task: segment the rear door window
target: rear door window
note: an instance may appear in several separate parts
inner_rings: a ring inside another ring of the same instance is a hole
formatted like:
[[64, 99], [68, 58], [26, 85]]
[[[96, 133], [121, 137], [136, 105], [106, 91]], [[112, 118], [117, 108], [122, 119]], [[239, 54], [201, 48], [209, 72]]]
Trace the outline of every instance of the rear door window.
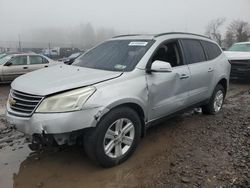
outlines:
[[181, 41], [182, 45], [185, 56], [188, 64], [192, 64], [200, 62], [202, 62], [206, 61], [206, 57], [202, 46], [199, 40], [188, 39], [184, 39], [182, 40]]
[[40, 56], [34, 56], [36, 55], [28, 57], [30, 58], [30, 62], [31, 66], [33, 64], [43, 64], [48, 62], [44, 59], [44, 58]]
[[216, 58], [220, 55], [222, 54], [222, 52], [220, 48], [215, 44], [207, 41], [201, 41], [203, 47], [207, 56], [208, 60], [212, 60]]

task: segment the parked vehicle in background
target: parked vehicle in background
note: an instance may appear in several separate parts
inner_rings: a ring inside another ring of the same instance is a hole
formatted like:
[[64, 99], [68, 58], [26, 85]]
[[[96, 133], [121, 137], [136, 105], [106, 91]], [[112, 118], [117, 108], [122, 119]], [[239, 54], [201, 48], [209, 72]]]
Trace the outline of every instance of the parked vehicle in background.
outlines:
[[237, 43], [235, 44], [226, 51], [225, 52], [225, 53], [229, 60], [231, 64], [231, 79], [237, 79], [250, 80], [250, 42], [240, 42], [242, 43]]
[[28, 54], [17, 54], [7, 55], [1, 58], [0, 61], [0, 83], [7, 83], [12, 81], [19, 76], [32, 71], [39, 69], [48, 67], [56, 64], [56, 62], [42, 55], [34, 54], [35, 53], [30, 53]]
[[157, 35], [135, 35], [119, 36], [107, 41], [88, 51], [70, 66], [64, 65], [52, 67], [24, 75], [12, 82], [10, 94], [7, 105], [7, 118], [10, 124], [20, 131], [32, 136], [33, 140], [32, 149], [36, 146], [54, 144], [61, 145], [65, 144], [72, 145], [78, 140], [84, 145], [87, 155], [92, 159], [105, 167], [110, 167], [123, 162], [134, 152], [140, 140], [147, 128], [159, 120], [193, 107], [202, 107], [203, 113], [210, 114], [217, 114], [222, 108], [229, 83], [230, 64], [221, 49], [216, 43], [205, 37], [199, 35], [182, 33], [165, 33]]
[[84, 52], [77, 52], [79, 53], [74, 53], [69, 56], [70, 57], [60, 59], [57, 61], [60, 61], [64, 63], [65, 64], [71, 65], [75, 60], [77, 58], [81, 56]]
[[56, 47], [54, 48], [48, 49], [44, 49], [42, 53], [44, 55], [50, 58], [58, 60], [58, 59], [62, 58], [67, 57], [74, 53], [80, 52], [81, 51], [77, 48], [68, 48]]

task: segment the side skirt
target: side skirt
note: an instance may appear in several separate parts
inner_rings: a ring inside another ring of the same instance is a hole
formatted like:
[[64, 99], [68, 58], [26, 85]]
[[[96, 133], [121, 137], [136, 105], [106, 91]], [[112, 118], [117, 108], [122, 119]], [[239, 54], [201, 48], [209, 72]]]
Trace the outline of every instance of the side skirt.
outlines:
[[195, 108], [196, 108], [200, 107], [209, 103], [209, 99], [206, 100], [198, 103], [197, 103], [186, 108], [175, 112], [169, 115], [153, 120], [150, 121], [145, 123], [145, 130], [146, 130], [151, 127], [155, 125], [159, 124], [166, 121], [167, 120], [177, 116]]

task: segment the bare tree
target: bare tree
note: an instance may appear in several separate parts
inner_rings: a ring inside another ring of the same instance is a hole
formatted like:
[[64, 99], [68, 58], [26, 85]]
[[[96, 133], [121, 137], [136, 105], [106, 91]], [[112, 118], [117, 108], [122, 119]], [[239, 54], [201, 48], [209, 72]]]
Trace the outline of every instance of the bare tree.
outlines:
[[205, 35], [206, 35], [217, 42], [221, 47], [223, 41], [221, 32], [220, 30], [224, 23], [225, 23], [226, 19], [224, 18], [218, 18], [216, 19], [215, 19], [211, 21], [210, 22], [207, 26], [206, 29]]
[[235, 42], [242, 42], [247, 41], [250, 37], [250, 27], [249, 23], [242, 20], [236, 20], [232, 21], [227, 30], [228, 33], [232, 33], [230, 34], [233, 35]]
[[235, 41], [233, 33], [232, 33], [229, 29], [226, 33], [225, 37], [224, 42], [225, 47], [227, 48], [231, 46], [235, 43]]

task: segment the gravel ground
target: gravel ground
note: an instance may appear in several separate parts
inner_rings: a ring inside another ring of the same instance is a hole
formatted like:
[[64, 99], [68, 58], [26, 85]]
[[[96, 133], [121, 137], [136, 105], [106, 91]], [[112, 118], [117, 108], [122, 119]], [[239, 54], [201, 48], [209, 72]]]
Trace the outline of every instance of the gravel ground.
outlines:
[[[6, 188], [11, 187], [24, 188], [35, 187], [106, 187], [221, 187], [250, 187], [250, 83], [235, 83], [232, 84], [224, 105], [223, 111], [215, 116], [204, 115], [191, 111], [167, 121], [148, 130], [146, 137], [141, 142], [134, 155], [127, 161], [119, 166], [109, 169], [103, 169], [91, 163], [86, 157], [81, 148], [77, 147], [70, 147], [53, 149], [37, 152], [32, 152], [28, 149], [26, 140], [22, 134], [10, 129], [6, 128], [6, 121], [4, 115], [0, 115], [0, 187]], [[4, 108], [9, 89], [8, 85], [0, 86], [0, 109]]]

